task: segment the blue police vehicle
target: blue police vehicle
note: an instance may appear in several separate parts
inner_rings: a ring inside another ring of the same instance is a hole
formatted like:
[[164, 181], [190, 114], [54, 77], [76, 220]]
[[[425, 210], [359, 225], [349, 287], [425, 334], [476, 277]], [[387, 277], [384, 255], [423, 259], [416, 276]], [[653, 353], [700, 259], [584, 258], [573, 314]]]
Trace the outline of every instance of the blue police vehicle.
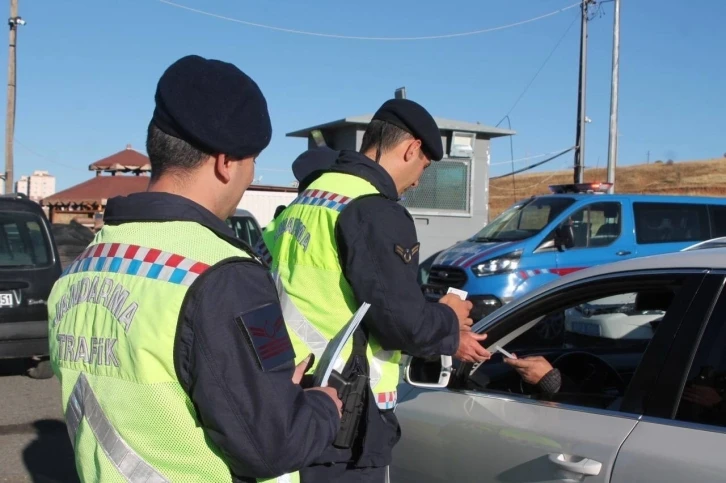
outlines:
[[[472, 317], [475, 321], [487, 315], [499, 307], [561, 276], [589, 267], [625, 259], [679, 251], [698, 242], [726, 235], [726, 199], [703, 197], [619, 194], [605, 194], [610, 184], [602, 183], [579, 184], [550, 186], [551, 195], [537, 196], [517, 202], [471, 237], [435, 255], [421, 280], [424, 293], [429, 300], [437, 300], [451, 287], [467, 291], [474, 306]], [[564, 317], [551, 317], [540, 324], [537, 333], [541, 339], [556, 342], [564, 335]]]

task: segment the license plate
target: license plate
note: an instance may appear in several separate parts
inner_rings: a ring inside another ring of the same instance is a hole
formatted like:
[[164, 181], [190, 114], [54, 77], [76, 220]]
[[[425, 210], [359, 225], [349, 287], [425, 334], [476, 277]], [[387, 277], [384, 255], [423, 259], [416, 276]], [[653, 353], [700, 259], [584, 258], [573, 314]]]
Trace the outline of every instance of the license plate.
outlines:
[[12, 293], [0, 293], [0, 307], [13, 307], [14, 305], [14, 297]]

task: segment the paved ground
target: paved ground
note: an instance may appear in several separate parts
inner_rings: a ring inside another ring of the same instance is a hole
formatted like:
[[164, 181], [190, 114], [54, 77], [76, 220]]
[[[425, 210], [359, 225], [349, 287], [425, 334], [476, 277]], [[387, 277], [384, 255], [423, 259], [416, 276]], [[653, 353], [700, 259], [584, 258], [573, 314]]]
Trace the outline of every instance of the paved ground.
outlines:
[[11, 482], [78, 482], [75, 470], [72, 451], [64, 423], [60, 400], [60, 385], [56, 378], [44, 380], [33, 380], [24, 375], [25, 367], [23, 363], [10, 362], [0, 360], [0, 483]]

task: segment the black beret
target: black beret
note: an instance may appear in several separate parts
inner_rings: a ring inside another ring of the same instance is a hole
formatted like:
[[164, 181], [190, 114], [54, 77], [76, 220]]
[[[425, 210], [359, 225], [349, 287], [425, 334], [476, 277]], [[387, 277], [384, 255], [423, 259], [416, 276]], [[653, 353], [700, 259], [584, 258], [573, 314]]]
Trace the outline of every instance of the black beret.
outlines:
[[248, 76], [233, 64], [192, 55], [179, 59], [165, 71], [158, 82], [155, 98], [156, 105], [152, 121], [161, 131], [185, 141], [208, 154], [224, 154], [237, 159], [259, 154], [270, 144], [272, 130], [266, 100], [257, 84]]
[[307, 177], [316, 172], [328, 169], [333, 165], [339, 156], [339, 152], [326, 146], [309, 149], [298, 156], [292, 164], [292, 170], [295, 177], [298, 182], [303, 182]]
[[441, 140], [441, 134], [435, 121], [429, 112], [416, 102], [406, 99], [392, 99], [385, 102], [374, 115], [372, 119], [384, 121], [394, 125], [408, 132], [417, 139], [421, 140], [424, 152], [434, 161], [439, 161], [443, 156], [443, 148]]

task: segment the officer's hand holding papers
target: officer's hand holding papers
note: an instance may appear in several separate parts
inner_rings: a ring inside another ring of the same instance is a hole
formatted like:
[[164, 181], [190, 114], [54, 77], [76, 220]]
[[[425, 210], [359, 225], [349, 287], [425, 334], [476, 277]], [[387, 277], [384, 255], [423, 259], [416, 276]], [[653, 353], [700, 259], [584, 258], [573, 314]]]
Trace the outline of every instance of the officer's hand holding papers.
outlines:
[[[292, 378], [293, 383], [297, 384], [301, 384], [302, 381], [305, 374], [313, 364], [315, 357], [312, 353], [301, 362], [301, 363], [297, 365]], [[328, 387], [311, 387], [304, 390], [315, 390], [320, 391], [328, 395], [334, 402], [338, 410], [339, 416], [341, 415], [342, 403], [338, 396], [337, 392], [334, 388]]]
[[469, 362], [473, 363], [486, 361], [491, 357], [491, 353], [482, 346], [481, 342], [487, 338], [487, 334], [475, 334], [471, 332], [471, 327], [474, 321], [469, 317], [473, 304], [466, 300], [467, 292], [455, 289], [450, 289], [448, 293], [441, 298], [438, 302], [450, 307], [455, 313], [459, 322], [460, 330], [460, 338], [459, 345], [454, 357], [464, 362]]
[[322, 355], [314, 373], [313, 380], [313, 386], [326, 387], [328, 385], [331, 374], [343, 348], [358, 327], [370, 307], [369, 303], [363, 303], [358, 310], [349, 321], [336, 335], [327, 345]]
[[345, 378], [334, 368], [346, 343], [350, 340], [370, 307], [369, 303], [363, 303], [358, 310], [348, 322], [327, 345], [314, 372], [312, 385], [336, 391], [338, 396], [342, 401], [342, 412], [340, 430], [333, 444], [336, 447], [346, 449], [352, 446], [365, 405], [365, 397], [368, 391], [369, 381], [368, 374], [352, 373]]

